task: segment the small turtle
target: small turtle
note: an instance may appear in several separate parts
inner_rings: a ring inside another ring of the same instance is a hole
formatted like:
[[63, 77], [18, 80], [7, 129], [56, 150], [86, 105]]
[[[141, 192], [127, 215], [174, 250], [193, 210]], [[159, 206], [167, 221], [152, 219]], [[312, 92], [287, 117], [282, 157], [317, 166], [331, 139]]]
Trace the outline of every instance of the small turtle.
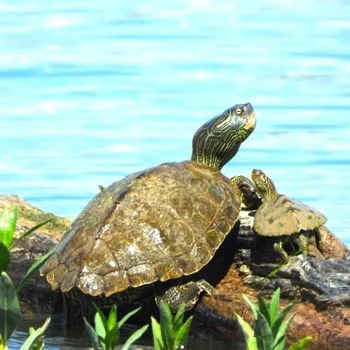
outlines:
[[[194, 274], [208, 264], [237, 220], [241, 205], [241, 192], [219, 170], [236, 154], [241, 144], [254, 130], [256, 119], [252, 106], [248, 103], [234, 106], [203, 125], [194, 135], [192, 156], [191, 160], [177, 163], [166, 163], [128, 176], [105, 188], [91, 200], [56, 247], [52, 255], [41, 270], [53, 288], [66, 293], [75, 287], [84, 293], [93, 296], [109, 296], [128, 291], [127, 295], [137, 288], [152, 284], [157, 281], [163, 282]], [[183, 302], [190, 309], [196, 302], [201, 291], [212, 292], [213, 288], [203, 280], [175, 285], [164, 292], [164, 298], [174, 310]], [[163, 296], [157, 296], [157, 301], [161, 300]]]
[[[313, 233], [318, 248], [322, 253], [322, 244], [320, 234], [318, 228], [327, 221], [326, 217], [315, 209], [300, 202], [278, 193], [272, 180], [261, 170], [254, 169], [251, 175], [253, 182], [248, 179], [241, 176], [234, 177], [230, 180], [235, 182], [242, 191], [244, 196], [243, 200], [251, 209], [255, 206], [257, 210], [255, 214], [253, 228], [256, 234], [262, 236], [280, 238], [279, 242], [274, 244], [274, 249], [281, 257], [283, 261], [288, 261], [288, 254], [283, 247], [286, 242], [296, 243], [300, 252], [307, 255], [309, 239]], [[256, 192], [259, 196], [253, 196], [251, 192]], [[263, 203], [260, 205], [259, 201], [261, 196]]]

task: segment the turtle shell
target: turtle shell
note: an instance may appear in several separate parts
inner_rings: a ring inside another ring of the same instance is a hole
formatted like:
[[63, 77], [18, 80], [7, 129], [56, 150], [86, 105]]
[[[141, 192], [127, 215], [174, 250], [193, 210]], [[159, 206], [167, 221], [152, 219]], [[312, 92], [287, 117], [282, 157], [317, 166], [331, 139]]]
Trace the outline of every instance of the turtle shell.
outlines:
[[131, 287], [137, 287], [158, 281], [164, 281], [195, 273], [209, 262], [237, 220], [241, 204], [241, 195], [237, 188], [221, 172], [192, 161], [186, 161], [179, 163], [169, 163], [137, 173], [128, 176], [122, 180], [114, 183], [95, 196], [74, 222], [42, 269], [53, 289], [59, 288], [64, 292], [76, 287], [84, 293], [95, 296], [102, 295], [108, 296]]
[[253, 229], [254, 228], [255, 232], [263, 236], [275, 236], [290, 235], [298, 233], [302, 230], [308, 231], [317, 228], [325, 223], [327, 219], [324, 215], [315, 209], [300, 202], [292, 199], [282, 194], [280, 194], [272, 199], [268, 199], [259, 207], [255, 214]]

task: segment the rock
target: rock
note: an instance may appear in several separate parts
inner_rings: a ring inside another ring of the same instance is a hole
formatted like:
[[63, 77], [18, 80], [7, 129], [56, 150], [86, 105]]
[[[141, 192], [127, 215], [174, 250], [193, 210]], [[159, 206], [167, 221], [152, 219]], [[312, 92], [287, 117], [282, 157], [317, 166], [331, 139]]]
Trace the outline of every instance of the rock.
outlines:
[[240, 272], [239, 263], [235, 263], [230, 269], [227, 274], [216, 287], [219, 294], [210, 296], [205, 295], [195, 311], [199, 318], [205, 319], [205, 325], [213, 332], [227, 338], [237, 341], [242, 341], [242, 334], [240, 329], [232, 320], [235, 313], [239, 314], [247, 321], [252, 322], [252, 315], [247, 305], [243, 302], [242, 294], [246, 294], [251, 300], [256, 300], [258, 293], [262, 294], [264, 298], [270, 298], [272, 290], [278, 287], [282, 289], [281, 306], [285, 306], [292, 301], [295, 305], [291, 312], [297, 315], [290, 328], [288, 334], [288, 341], [293, 342], [305, 336], [312, 336], [313, 340], [313, 344], [309, 349], [350, 349], [350, 327], [348, 322], [350, 315], [350, 309], [349, 304], [345, 305], [329, 305], [321, 310], [305, 295], [298, 293], [291, 294], [287, 291], [293, 285], [291, 280], [280, 281], [272, 279], [270, 282], [272, 288], [264, 289], [256, 289], [246, 282], [246, 274]]
[[[11, 251], [10, 263], [8, 269], [13, 282], [17, 285], [21, 280], [30, 266], [39, 258], [52, 248], [62, 236], [70, 225], [70, 220], [58, 217], [53, 214], [45, 212], [33, 206], [16, 196], [8, 196], [0, 195], [0, 212], [5, 208], [11, 210], [17, 205], [19, 212], [15, 237], [17, 237], [26, 230], [49, 219], [51, 221], [41, 227], [26, 238], [16, 243]], [[61, 294], [58, 292], [53, 293], [45, 278], [40, 276], [37, 271], [28, 281], [20, 293], [22, 311], [29, 317], [39, 314], [51, 313], [55, 308], [57, 303], [61, 300]]]
[[346, 259], [349, 255], [349, 250], [346, 245], [342, 242], [325, 226], [321, 226], [319, 230], [320, 231], [321, 239], [323, 243], [323, 253], [322, 253], [325, 259], [337, 258], [340, 259]]
[[18, 207], [19, 211], [17, 226], [17, 233], [19, 233], [38, 224], [50, 219], [50, 222], [44, 226], [40, 228], [40, 232], [45, 234], [53, 238], [57, 241], [61, 238], [62, 234], [70, 227], [71, 221], [65, 218], [59, 217], [51, 213], [47, 213], [36, 207], [32, 205], [15, 195], [0, 195], [0, 212], [5, 208], [12, 210], [16, 206]]
[[[297, 315], [288, 332], [288, 341], [293, 342], [305, 336], [312, 336], [314, 342], [310, 349], [350, 349], [350, 274], [349, 249], [333, 234], [325, 227], [321, 227], [321, 236], [324, 242], [325, 249], [322, 253], [317, 250], [315, 242], [309, 248], [309, 256], [298, 255], [290, 258], [288, 264], [280, 267], [275, 263], [252, 262], [251, 255], [251, 249], [257, 249], [253, 255], [268, 255], [270, 251], [265, 251], [263, 246], [254, 246], [254, 235], [252, 228], [254, 214], [250, 211], [242, 211], [237, 243], [239, 248], [234, 257], [234, 262], [225, 275], [216, 286], [218, 294], [209, 296], [205, 295], [195, 311], [199, 317], [206, 318], [206, 323], [212, 331], [239, 342], [242, 338], [240, 328], [231, 321], [235, 312], [245, 319], [252, 322], [252, 316], [248, 307], [242, 300], [243, 293], [255, 301], [258, 293], [268, 300], [276, 288], [281, 288], [281, 306], [294, 302], [293, 312]], [[277, 271], [272, 278], [265, 277], [273, 270]], [[267, 260], [274, 260], [272, 254]]]
[[[295, 305], [292, 312], [298, 313], [289, 330], [288, 337], [289, 341], [295, 341], [307, 335], [314, 338], [312, 349], [350, 349], [350, 302], [349, 298], [350, 278], [350, 262], [345, 259], [349, 256], [349, 249], [333, 234], [325, 227], [321, 227], [321, 235], [325, 243], [323, 253], [319, 252], [315, 245], [310, 247], [310, 256], [299, 256], [291, 257], [287, 265], [279, 267], [276, 263], [252, 261], [252, 248], [255, 255], [268, 254], [259, 246], [254, 246], [254, 234], [252, 230], [253, 211], [242, 211], [240, 222], [226, 240], [211, 263], [206, 266], [204, 272], [216, 287], [217, 293], [203, 296], [195, 309], [195, 322], [194, 329], [198, 332], [212, 333], [219, 338], [242, 343], [243, 339], [242, 333], [234, 318], [234, 313], [238, 313], [248, 321], [252, 321], [251, 313], [242, 299], [242, 292], [254, 300], [259, 292], [267, 299], [278, 286], [282, 290], [281, 304], [285, 305], [292, 301]], [[18, 231], [34, 226], [50, 217], [53, 221], [52, 225], [41, 228], [16, 246], [11, 257], [10, 274], [15, 281], [19, 281], [30, 264], [53, 246], [69, 226], [69, 220], [45, 213], [15, 196], [0, 196], [0, 207], [18, 205], [20, 209]], [[43, 277], [36, 275], [24, 289], [22, 295], [22, 306], [25, 312], [40, 313], [50, 312], [61, 305], [61, 297], [59, 292], [53, 293]], [[267, 279], [266, 274], [275, 269], [275, 275]]]
[[[11, 257], [9, 267], [9, 274], [16, 286], [17, 286], [29, 268], [35, 261], [57, 244], [57, 241], [45, 234], [40, 232], [34, 232], [26, 239], [16, 244], [11, 253]], [[29, 317], [33, 317], [37, 314], [48, 314], [54, 311], [56, 304], [61, 300], [61, 294], [58, 292], [53, 292], [44, 277], [40, 276], [38, 272], [35, 272], [20, 292], [21, 302], [21, 308], [24, 314]]]
[[350, 304], [350, 261], [335, 259], [322, 260], [309, 256], [298, 255], [290, 258], [289, 263], [279, 268], [273, 278], [257, 277], [260, 276], [267, 276], [270, 272], [276, 268], [276, 265], [270, 264], [262, 264], [258, 265], [252, 264], [252, 270], [254, 274], [247, 276], [244, 281], [256, 288], [264, 288], [264, 290], [268, 290], [272, 293], [275, 288], [271, 287], [272, 282], [281, 286], [282, 290], [290, 295], [299, 296], [311, 300], [316, 304], [318, 308], [323, 309], [330, 305], [337, 305]]

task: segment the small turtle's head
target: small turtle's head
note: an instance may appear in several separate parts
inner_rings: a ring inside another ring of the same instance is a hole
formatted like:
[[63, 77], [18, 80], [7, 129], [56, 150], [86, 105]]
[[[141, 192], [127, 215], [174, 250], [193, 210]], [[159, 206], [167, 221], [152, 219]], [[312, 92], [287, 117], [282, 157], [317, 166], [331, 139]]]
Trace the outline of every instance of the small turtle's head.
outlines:
[[261, 170], [255, 169], [253, 169], [251, 175], [252, 179], [254, 182], [259, 193], [264, 200], [267, 200], [272, 199], [277, 196], [277, 191], [274, 184], [270, 178]]
[[192, 160], [206, 165], [212, 168], [220, 170], [237, 152], [242, 142], [251, 134], [255, 127], [256, 123], [256, 118], [254, 110], [250, 103], [245, 104], [238, 104], [227, 110], [220, 115], [212, 119], [197, 130], [193, 138], [193, 145]]

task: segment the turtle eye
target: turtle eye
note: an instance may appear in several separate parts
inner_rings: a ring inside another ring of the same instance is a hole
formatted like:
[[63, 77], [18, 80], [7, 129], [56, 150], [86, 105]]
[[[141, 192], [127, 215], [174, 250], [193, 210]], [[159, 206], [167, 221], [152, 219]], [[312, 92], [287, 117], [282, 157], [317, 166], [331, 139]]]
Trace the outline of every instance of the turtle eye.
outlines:
[[238, 116], [239, 115], [241, 114], [243, 110], [242, 109], [238, 107], [239, 108], [236, 108], [235, 112]]

